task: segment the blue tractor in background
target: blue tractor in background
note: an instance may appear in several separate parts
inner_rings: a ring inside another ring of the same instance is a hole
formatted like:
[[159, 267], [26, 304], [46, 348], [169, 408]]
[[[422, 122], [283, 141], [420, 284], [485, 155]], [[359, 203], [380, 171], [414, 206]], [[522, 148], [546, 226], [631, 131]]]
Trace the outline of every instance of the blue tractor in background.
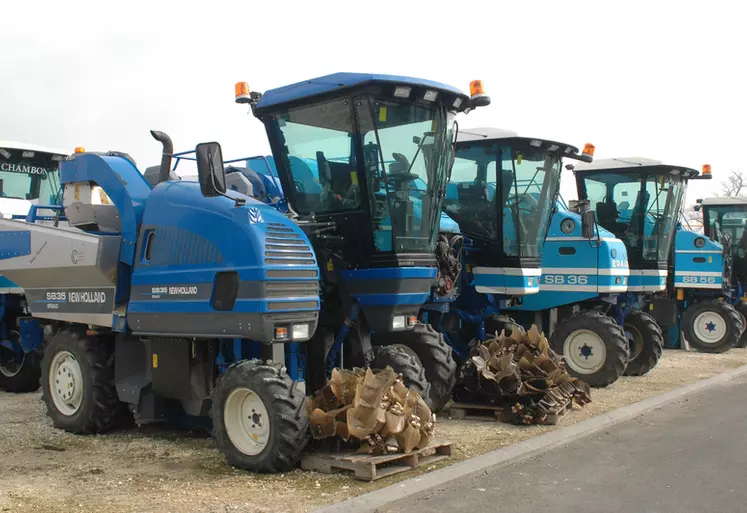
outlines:
[[[473, 128], [460, 131], [457, 142], [456, 159], [444, 202], [444, 212], [458, 224], [458, 232], [443, 225], [437, 252], [440, 272], [438, 285], [422, 313], [423, 317], [445, 334], [458, 360], [465, 361], [472, 352], [472, 340], [481, 340], [502, 330], [510, 332], [523, 326], [505, 314], [530, 301], [539, 293], [545, 243], [558, 194], [563, 158], [592, 161], [593, 147], [589, 144], [581, 155], [576, 147], [564, 143], [520, 136], [513, 132], [492, 128]], [[587, 215], [573, 228], [588, 247], [594, 239], [594, 223]], [[534, 318], [539, 328], [543, 322]]]
[[[51, 224], [55, 222], [55, 212], [59, 213], [59, 207], [54, 211], [39, 206], [49, 204], [60, 205], [59, 164], [69, 152], [63, 150], [43, 147], [34, 144], [5, 141], [0, 141], [0, 217], [8, 219], [26, 219]], [[41, 352], [34, 343], [27, 343], [25, 330], [21, 330], [21, 321], [29, 316], [27, 302], [22, 288], [4, 276], [0, 276], [0, 390], [18, 393], [37, 391], [39, 387]]]
[[[702, 264], [703, 259], [715, 261], [723, 257], [725, 272], [722, 277], [713, 272], [702, 275], [682, 277], [689, 285], [699, 288], [708, 288], [717, 293], [721, 292], [724, 298], [732, 304], [742, 317], [743, 326], [747, 327], [745, 317], [747, 310], [747, 237], [744, 233], [747, 222], [747, 198], [739, 197], [716, 197], [697, 200], [696, 210], [702, 211], [704, 236], [699, 241], [697, 235], [692, 240], [699, 253], [695, 253], [687, 244], [680, 244], [684, 248], [674, 256], [687, 261], [691, 259], [698, 260], [692, 264]], [[745, 331], [735, 347], [747, 347], [747, 331]], [[713, 244], [714, 240], [719, 241], [723, 249], [719, 252], [719, 247]], [[679, 231], [677, 237], [681, 237]]]
[[633, 157], [599, 160], [591, 164], [579, 164], [575, 170], [579, 200], [594, 213], [598, 223], [625, 243], [630, 264], [628, 293], [622, 302], [623, 311], [642, 309], [649, 313], [660, 327], [667, 346], [676, 348], [681, 325], [688, 343], [702, 352], [722, 352], [735, 345], [742, 334], [742, 319], [728, 302], [722, 301], [722, 276], [729, 267], [724, 262], [721, 245], [693, 232], [679, 229], [679, 220], [687, 183], [691, 180], [710, 178], [710, 172], [700, 176], [698, 171], [690, 168], [668, 165], [656, 160]]
[[[653, 319], [639, 310], [627, 311], [622, 308], [628, 289], [629, 264], [625, 245], [610, 232], [598, 225], [587, 214], [587, 223], [593, 227], [585, 234], [583, 228], [584, 211], [574, 202], [570, 207], [560, 197], [556, 203], [541, 259], [542, 275], [539, 293], [524, 298], [522, 302], [506, 308], [523, 326], [533, 322], [550, 334], [550, 346], [566, 360], [568, 372], [596, 388], [611, 385], [623, 374], [644, 374], [655, 366], [661, 354], [662, 336]], [[635, 345], [646, 351], [645, 357], [635, 361]], [[641, 335], [631, 341], [626, 334], [634, 330]]]

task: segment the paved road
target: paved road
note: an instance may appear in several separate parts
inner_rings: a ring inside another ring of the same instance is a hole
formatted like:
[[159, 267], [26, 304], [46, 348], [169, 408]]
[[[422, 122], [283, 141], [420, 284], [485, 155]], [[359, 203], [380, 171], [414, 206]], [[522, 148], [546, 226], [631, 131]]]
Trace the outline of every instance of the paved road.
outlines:
[[532, 459], [493, 471], [479, 477], [455, 482], [427, 496], [397, 504], [380, 512], [450, 512], [455, 511], [513, 513], [628, 513], [742, 513], [747, 512], [747, 376], [691, 396], [678, 402]]

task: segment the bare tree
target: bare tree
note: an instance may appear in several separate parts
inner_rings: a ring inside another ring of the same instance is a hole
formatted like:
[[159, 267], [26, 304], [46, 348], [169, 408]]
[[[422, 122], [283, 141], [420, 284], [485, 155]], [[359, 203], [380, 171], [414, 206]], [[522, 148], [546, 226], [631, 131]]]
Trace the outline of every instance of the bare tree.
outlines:
[[735, 170], [732, 170], [726, 180], [721, 182], [721, 196], [739, 196], [743, 191], [747, 192], [747, 188], [745, 182], [745, 178], [739, 169]]

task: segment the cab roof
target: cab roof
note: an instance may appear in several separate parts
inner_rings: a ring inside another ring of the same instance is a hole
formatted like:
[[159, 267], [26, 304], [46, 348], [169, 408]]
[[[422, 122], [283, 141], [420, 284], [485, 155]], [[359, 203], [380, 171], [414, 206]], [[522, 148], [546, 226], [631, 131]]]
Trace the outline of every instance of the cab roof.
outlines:
[[25, 150], [56, 155], [67, 156], [74, 152], [67, 150], [63, 150], [50, 148], [28, 143], [0, 140], [0, 148], [20, 150]]
[[457, 138], [457, 144], [480, 141], [488, 141], [512, 138], [530, 142], [533, 141], [541, 141], [543, 147], [546, 145], [551, 146], [555, 145], [567, 155], [574, 155], [580, 152], [578, 148], [568, 144], [544, 139], [537, 138], [521, 137], [514, 131], [505, 129], [490, 127], [483, 127], [479, 128], [465, 128], [459, 130]]
[[735, 197], [729, 196], [731, 197], [717, 197], [707, 198], [703, 199], [701, 204], [707, 206], [725, 206], [742, 205], [747, 206], [747, 197], [741, 197], [739, 196]]
[[348, 73], [343, 72], [323, 76], [266, 91], [257, 103], [255, 109], [257, 111], [265, 111], [273, 109], [305, 99], [328, 94], [341, 90], [371, 84], [388, 84], [435, 89], [442, 93], [446, 93], [454, 97], [462, 98], [463, 102], [470, 98], [467, 95], [455, 87], [429, 80], [411, 77], [380, 74]]
[[582, 173], [596, 171], [614, 171], [619, 170], [624, 171], [628, 171], [639, 168], [667, 168], [686, 175], [687, 178], [692, 178], [699, 175], [699, 171], [691, 168], [681, 166], [669, 165], [657, 160], [640, 157], [624, 157], [620, 158], [596, 159], [590, 163], [580, 163], [575, 166], [574, 171]]

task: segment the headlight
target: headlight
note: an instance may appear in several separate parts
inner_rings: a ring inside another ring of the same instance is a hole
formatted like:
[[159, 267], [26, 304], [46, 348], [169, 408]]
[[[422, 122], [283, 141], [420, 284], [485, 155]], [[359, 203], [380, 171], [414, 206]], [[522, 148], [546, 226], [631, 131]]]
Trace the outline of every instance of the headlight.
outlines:
[[307, 324], [292, 325], [292, 340], [309, 339], [309, 325]]
[[694, 244], [696, 248], [703, 248], [705, 245], [705, 239], [701, 237], [699, 237], [694, 240]]
[[397, 330], [404, 329], [406, 326], [406, 320], [405, 316], [394, 316], [392, 319], [392, 328], [393, 330]]
[[562, 232], [566, 234], [569, 234], [573, 232], [575, 228], [575, 222], [574, 220], [570, 218], [566, 218], [561, 221], [560, 227]]

